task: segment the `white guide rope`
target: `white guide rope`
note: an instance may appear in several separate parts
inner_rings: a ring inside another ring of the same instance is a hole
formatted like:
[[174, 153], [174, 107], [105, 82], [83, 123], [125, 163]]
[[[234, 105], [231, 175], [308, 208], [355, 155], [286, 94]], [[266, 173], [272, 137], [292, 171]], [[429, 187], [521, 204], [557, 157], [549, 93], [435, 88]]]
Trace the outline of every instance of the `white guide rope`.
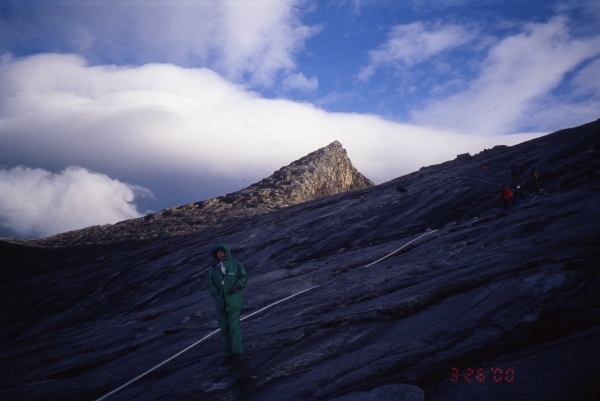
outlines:
[[[217, 329], [181, 351], [147, 371], [98, 399], [95, 401], [100, 401], [105, 399], [140, 379], [179, 356], [191, 349], [202, 342], [220, 331], [220, 329]], [[273, 306], [290, 299], [296, 296], [309, 291], [315, 288], [319, 287], [319, 285], [314, 286], [298, 292], [292, 295], [275, 302], [241, 318], [240, 321], [247, 319]], [[439, 230], [433, 230], [418, 237], [410, 241], [391, 253], [363, 267], [368, 267], [377, 263], [393, 255], [410, 244], [427, 235], [434, 233]]]
[[[117, 392], [133, 383], [179, 356], [202, 342], [220, 331], [220, 329], [217, 329], [186, 348], [173, 356], [164, 361], [147, 371], [114, 390], [98, 399], [95, 401], [100, 401], [105, 399], [111, 395]], [[311, 290], [320, 286], [318, 285], [306, 289], [285, 298], [275, 302], [261, 309], [241, 318], [240, 321], [244, 320], [275, 305], [285, 301], [303, 293]]]
[[193, 344], [166, 360], [147, 371], [114, 390], [98, 399], [96, 401], [104, 400], [104, 399], [126, 387], [160, 367], [179, 356], [211, 336], [220, 331], [219, 330], [215, 330]]
[[420, 236], [410, 241], [401, 247], [387, 255], [363, 267], [368, 267], [377, 263], [393, 255], [408, 245], [417, 240], [425, 236], [433, 233], [439, 230], [433, 230]]

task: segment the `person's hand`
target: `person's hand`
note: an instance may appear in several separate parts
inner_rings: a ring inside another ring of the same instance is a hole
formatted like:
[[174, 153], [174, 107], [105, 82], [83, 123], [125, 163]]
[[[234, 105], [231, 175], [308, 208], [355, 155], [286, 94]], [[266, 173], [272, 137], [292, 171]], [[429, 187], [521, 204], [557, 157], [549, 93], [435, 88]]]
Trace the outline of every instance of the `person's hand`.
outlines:
[[229, 290], [228, 292], [229, 294], [233, 294], [237, 292], [238, 291], [238, 287], [236, 285], [232, 285]]

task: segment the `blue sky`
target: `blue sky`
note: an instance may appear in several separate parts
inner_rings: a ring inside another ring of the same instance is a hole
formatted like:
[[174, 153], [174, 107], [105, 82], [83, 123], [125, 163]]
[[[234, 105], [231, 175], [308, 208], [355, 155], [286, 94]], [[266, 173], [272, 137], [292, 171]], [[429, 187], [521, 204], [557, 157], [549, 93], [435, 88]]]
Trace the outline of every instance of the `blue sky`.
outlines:
[[340, 139], [358, 170], [379, 183], [466, 151], [474, 153], [497, 144], [512, 144], [559, 129], [585, 123], [600, 117], [600, 2], [591, 0], [553, 1], [470, 1], [466, 0], [350, 1], [273, 0], [255, 1], [4, 1], [0, 6], [0, 236], [38, 237], [95, 224], [106, 224], [241, 189], [307, 153]]

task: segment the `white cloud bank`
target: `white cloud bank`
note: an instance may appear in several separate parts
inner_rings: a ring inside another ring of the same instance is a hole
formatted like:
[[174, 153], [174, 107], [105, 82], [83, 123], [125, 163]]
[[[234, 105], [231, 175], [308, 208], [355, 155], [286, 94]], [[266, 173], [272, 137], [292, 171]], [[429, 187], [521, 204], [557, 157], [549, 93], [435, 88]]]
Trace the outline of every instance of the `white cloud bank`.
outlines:
[[0, 158], [27, 165], [65, 161], [115, 175], [115, 171], [137, 171], [149, 175], [167, 169], [233, 178], [242, 176], [260, 178], [304, 155], [335, 140], [341, 140], [358, 169], [371, 178], [380, 182], [426, 164], [453, 158], [457, 152], [474, 151], [499, 143], [517, 143], [528, 136], [473, 137], [450, 131], [436, 130], [387, 121], [377, 116], [326, 112], [311, 105], [278, 99], [265, 99], [232, 84], [208, 69], [186, 69], [170, 65], [152, 64], [139, 67], [89, 66], [78, 56], [45, 54], [3, 63], [0, 71]]
[[16, 233], [22, 237], [39, 237], [101, 224], [114, 223], [127, 219], [141, 216], [133, 202], [136, 196], [153, 196], [147, 189], [114, 180], [103, 174], [92, 172], [78, 166], [71, 166], [56, 174], [45, 170], [20, 167], [0, 170], [0, 227]]
[[[122, 181], [145, 184], [159, 197], [204, 182], [209, 183], [199, 198], [182, 200], [180, 204], [218, 196], [211, 182], [229, 182], [229, 188], [234, 191], [271, 174], [274, 170], [336, 140], [341, 141], [357, 169], [376, 182], [383, 182], [427, 165], [454, 158], [458, 153], [479, 151], [497, 144], [514, 144], [533, 137], [529, 134], [491, 137], [475, 136], [387, 121], [377, 116], [327, 112], [308, 104], [278, 99], [264, 99], [233, 84], [208, 69], [189, 69], [163, 64], [150, 64], [139, 67], [88, 66], [80, 56], [44, 54], [17, 60], [5, 59], [0, 66], [0, 159], [10, 166], [21, 165], [57, 170], [69, 165], [76, 165], [104, 173]], [[71, 168], [56, 176], [45, 171], [18, 168], [3, 172], [0, 181], [6, 186], [0, 204], [4, 225], [24, 235], [45, 235], [90, 225], [116, 221], [139, 215], [133, 204], [135, 187], [112, 180], [106, 176]]]

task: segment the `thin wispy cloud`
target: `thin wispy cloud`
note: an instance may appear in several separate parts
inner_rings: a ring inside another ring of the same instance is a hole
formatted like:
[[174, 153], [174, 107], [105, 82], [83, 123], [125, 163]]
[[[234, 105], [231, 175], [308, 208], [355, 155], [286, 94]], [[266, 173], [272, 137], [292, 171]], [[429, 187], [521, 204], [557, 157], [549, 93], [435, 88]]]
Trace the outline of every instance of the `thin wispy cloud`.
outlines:
[[[579, 39], [574, 38], [570, 35], [566, 18], [556, 17], [545, 23], [529, 23], [524, 26], [522, 32], [502, 39], [490, 49], [477, 78], [470, 82], [468, 89], [442, 99], [433, 101], [426, 108], [414, 112], [413, 123], [441, 127], [451, 127], [462, 132], [474, 134], [499, 134], [517, 131], [529, 118], [531, 126], [540, 127], [547, 126], [541, 121], [532, 122], [527, 111], [534, 110], [539, 107], [539, 102], [565, 81], [566, 74], [574, 72], [585, 61], [600, 55], [600, 35]], [[595, 115], [588, 114], [586, 119], [591, 119]], [[589, 109], [588, 105], [579, 105], [585, 109]]]
[[295, 90], [310, 91], [316, 89], [318, 86], [318, 79], [314, 76], [309, 79], [301, 73], [288, 75], [282, 82], [284, 89], [289, 90]]
[[387, 67], [401, 68], [406, 67], [410, 68], [419, 63], [429, 59], [440, 53], [463, 45], [470, 42], [477, 35], [460, 26], [435, 24], [430, 29], [423, 22], [416, 22], [411, 24], [399, 25], [393, 27], [388, 39], [385, 43], [375, 50], [369, 52], [370, 61], [369, 65], [363, 68], [359, 75], [359, 79], [366, 80], [372, 76], [378, 68]]
[[10, 51], [25, 47], [41, 47], [47, 51], [81, 54], [92, 63], [143, 64], [150, 62], [167, 62], [185, 66], [204, 66], [214, 69], [235, 82], [247, 81], [256, 85], [272, 85], [277, 78], [295, 71], [297, 67], [296, 56], [304, 47], [305, 40], [318, 33], [320, 28], [303, 24], [300, 18], [301, 8], [306, 2], [302, 0], [281, 0], [250, 2], [230, 0], [191, 0], [183, 2], [147, 2], [113, 1], [108, 4], [101, 2], [86, 2], [26, 3], [0, 16], [0, 45]]
[[588, 96], [597, 101], [600, 97], [600, 74], [597, 73], [600, 71], [600, 58], [591, 62], [579, 71], [573, 79], [571, 83], [573, 90], [572, 95], [574, 96], [586, 98]]
[[533, 103], [526, 112], [530, 115], [528, 121], [529, 123], [536, 126], [550, 129], [560, 124], [570, 123], [573, 126], [577, 125], [579, 121], [589, 121], [600, 117], [600, 66], [600, 60], [594, 60], [573, 74], [573, 78], [566, 83], [568, 90], [564, 92], [560, 92], [546, 97], [543, 101], [539, 100]]

